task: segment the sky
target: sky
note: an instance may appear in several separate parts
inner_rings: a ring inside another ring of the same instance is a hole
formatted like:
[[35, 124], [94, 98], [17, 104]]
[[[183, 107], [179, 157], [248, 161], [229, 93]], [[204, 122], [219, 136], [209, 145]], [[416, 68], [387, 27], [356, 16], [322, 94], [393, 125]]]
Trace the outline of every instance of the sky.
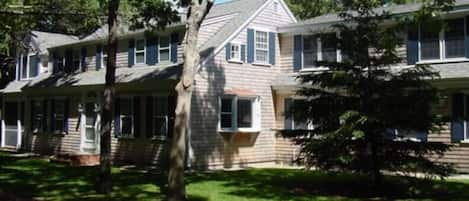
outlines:
[[227, 2], [232, 0], [215, 0], [215, 4], [216, 4]]

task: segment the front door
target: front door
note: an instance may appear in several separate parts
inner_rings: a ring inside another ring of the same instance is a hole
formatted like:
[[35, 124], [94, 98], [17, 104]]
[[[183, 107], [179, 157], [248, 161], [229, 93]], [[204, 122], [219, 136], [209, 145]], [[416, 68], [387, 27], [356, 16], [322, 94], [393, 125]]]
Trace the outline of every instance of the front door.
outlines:
[[4, 119], [4, 142], [3, 144], [5, 147], [16, 148], [19, 142], [19, 137], [20, 133], [19, 128], [20, 127], [19, 122], [19, 120], [20, 122], [18, 108], [19, 110], [18, 103], [16, 102], [5, 102]]
[[86, 152], [91, 153], [95, 153], [99, 152], [99, 119], [100, 121], [98, 107], [95, 101], [87, 101], [84, 106], [84, 110], [82, 116], [84, 119], [82, 126], [83, 126], [82, 136], [83, 140], [83, 151]]

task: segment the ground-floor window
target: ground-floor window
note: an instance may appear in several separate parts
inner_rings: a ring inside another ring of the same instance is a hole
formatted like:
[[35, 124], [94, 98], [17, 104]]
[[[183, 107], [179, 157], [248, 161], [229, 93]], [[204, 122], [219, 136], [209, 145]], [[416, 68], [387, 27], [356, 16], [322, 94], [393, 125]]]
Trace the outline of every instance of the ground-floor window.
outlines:
[[67, 118], [68, 114], [68, 101], [65, 99], [55, 99], [51, 100], [51, 129], [53, 133], [58, 134], [66, 134], [68, 131], [68, 122]]
[[260, 109], [259, 98], [255, 97], [247, 97], [229, 96], [225, 96], [220, 99], [220, 103], [219, 126], [222, 130], [241, 130], [245, 129], [250, 130], [255, 130], [259, 129], [260, 117]]
[[451, 127], [452, 131], [451, 135], [452, 139], [452, 142], [458, 142], [465, 141], [469, 140], [469, 119], [468, 121], [469, 115], [469, 95], [460, 93], [456, 94], [453, 94], [452, 99], [452, 123]]
[[285, 118], [284, 125], [284, 129], [289, 130], [303, 130], [312, 129], [313, 127], [311, 123], [306, 120], [300, 120], [297, 118], [295, 118], [294, 111], [294, 105], [296, 104], [300, 104], [305, 100], [289, 98], [285, 98], [284, 101], [284, 113]]
[[31, 100], [31, 129], [32, 133], [36, 134], [40, 132], [44, 132], [46, 129], [46, 124], [47, 124], [46, 120], [47, 114], [47, 102], [42, 100]]
[[170, 137], [173, 129], [174, 119], [174, 113], [176, 104], [176, 100], [174, 96], [148, 96], [147, 99], [147, 133], [147, 138], [163, 138]]
[[120, 121], [120, 125], [117, 129], [120, 131], [118, 132], [120, 137], [133, 137], [134, 135], [134, 116], [133, 99], [131, 98], [119, 98], [118, 105], [115, 106], [118, 107], [120, 112], [118, 116], [118, 121]]

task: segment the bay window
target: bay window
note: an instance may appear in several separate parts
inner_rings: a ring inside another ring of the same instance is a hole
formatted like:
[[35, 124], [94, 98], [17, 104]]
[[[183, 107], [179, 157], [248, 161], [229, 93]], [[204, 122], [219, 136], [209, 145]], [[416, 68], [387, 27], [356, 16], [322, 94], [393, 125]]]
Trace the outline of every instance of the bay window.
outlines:
[[219, 126], [222, 131], [251, 131], [255, 132], [259, 130], [260, 126], [260, 107], [259, 98], [253, 97], [224, 96], [220, 100], [220, 112], [219, 116], [220, 118], [219, 122]]

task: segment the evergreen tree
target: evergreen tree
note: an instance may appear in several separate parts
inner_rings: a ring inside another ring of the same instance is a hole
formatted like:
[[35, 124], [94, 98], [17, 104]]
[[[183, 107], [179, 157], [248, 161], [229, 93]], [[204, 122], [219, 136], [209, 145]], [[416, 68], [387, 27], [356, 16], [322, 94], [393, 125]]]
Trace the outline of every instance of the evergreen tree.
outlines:
[[[430, 109], [438, 100], [438, 90], [430, 83], [439, 76], [427, 65], [417, 65], [411, 68], [393, 68], [404, 62], [396, 50], [403, 45], [402, 35], [404, 28], [417, 27], [414, 23], [420, 23], [422, 19], [427, 19], [439, 11], [449, 9], [452, 1], [445, 1], [426, 3], [421, 10], [412, 16], [396, 17], [381, 9], [375, 9], [383, 3], [376, 1], [344, 0], [340, 2], [345, 9], [338, 15], [343, 19], [342, 23], [334, 25], [333, 29], [340, 33], [340, 37], [329, 37], [319, 34], [323, 43], [336, 44], [342, 53], [342, 61], [318, 61], [317, 66], [327, 67], [326, 70], [301, 74], [298, 78], [306, 86], [297, 92], [301, 96], [305, 97], [305, 101], [296, 101], [290, 112], [296, 119], [305, 121], [314, 126], [311, 130], [285, 131], [285, 136], [290, 137], [301, 146], [302, 156], [299, 160], [304, 161], [309, 165], [326, 170], [341, 170], [369, 174], [376, 186], [380, 184], [383, 170], [408, 173], [421, 172], [430, 175], [446, 176], [453, 170], [449, 165], [430, 161], [427, 156], [434, 154], [441, 155], [450, 148], [443, 143], [427, 142], [424, 138], [420, 143], [405, 137], [410, 133], [427, 133], [438, 129], [442, 118]], [[394, 25], [382, 26], [384, 22], [394, 21]]]

